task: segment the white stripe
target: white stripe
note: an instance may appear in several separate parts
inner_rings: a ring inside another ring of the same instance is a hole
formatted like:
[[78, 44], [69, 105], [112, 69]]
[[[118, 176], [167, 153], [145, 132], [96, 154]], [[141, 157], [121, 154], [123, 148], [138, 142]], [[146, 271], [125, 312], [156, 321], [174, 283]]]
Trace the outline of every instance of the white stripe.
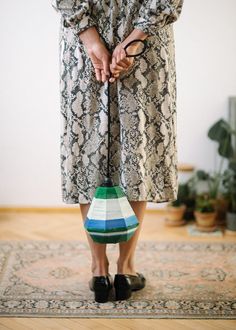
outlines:
[[99, 199], [94, 197], [88, 212], [87, 216], [89, 219], [102, 220], [108, 220], [117, 219], [123, 217], [123, 218], [127, 218], [135, 214], [126, 196], [123, 197], [111, 199]]
[[124, 234], [132, 232], [136, 230], [138, 228], [136, 227], [134, 228], [132, 228], [126, 231], [114, 232], [116, 233], [112, 232], [114, 233], [101, 233], [88, 231], [90, 235], [91, 234], [92, 234], [100, 236], [113, 236], [119, 234]]

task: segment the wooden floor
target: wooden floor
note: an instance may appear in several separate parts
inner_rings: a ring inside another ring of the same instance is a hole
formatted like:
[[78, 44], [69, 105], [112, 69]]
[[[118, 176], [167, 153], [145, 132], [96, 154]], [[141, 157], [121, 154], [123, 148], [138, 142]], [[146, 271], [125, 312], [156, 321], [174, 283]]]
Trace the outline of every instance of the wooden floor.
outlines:
[[[92, 319], [68, 318], [18, 318], [20, 317], [8, 318], [0, 318], [0, 330], [4, 329], [21, 330], [29, 330], [50, 329], [61, 330], [71, 329], [75, 330], [92, 329], [101, 330], [112, 329], [126, 330], [131, 329], [137, 330], [141, 329], [150, 330], [158, 329], [169, 330], [173, 329], [178, 330], [192, 329], [205, 330], [236, 329], [236, 320], [198, 320], [178, 319], [174, 320], [164, 319], [102, 319], [96, 318]], [[72, 240], [77, 239], [86, 240], [86, 237], [79, 208], [74, 209], [51, 211], [38, 212], [30, 211], [9, 211], [5, 210], [0, 212], [0, 240], [6, 240], [32, 239], [39, 240], [57, 239]], [[164, 226], [164, 219], [162, 211], [147, 210], [141, 231], [140, 240], [175, 241], [209, 241], [209, 238], [197, 237], [190, 237], [187, 233], [186, 226], [176, 228]], [[236, 237], [225, 235], [222, 237], [217, 237], [211, 238], [211, 241], [227, 241], [236, 242]]]

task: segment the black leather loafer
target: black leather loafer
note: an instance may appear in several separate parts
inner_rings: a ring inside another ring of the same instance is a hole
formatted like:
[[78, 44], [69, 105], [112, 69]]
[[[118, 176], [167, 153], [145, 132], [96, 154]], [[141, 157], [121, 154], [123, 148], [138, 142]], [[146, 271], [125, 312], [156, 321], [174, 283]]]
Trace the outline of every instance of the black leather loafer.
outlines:
[[122, 300], [130, 298], [132, 294], [132, 291], [135, 291], [140, 290], [144, 288], [146, 284], [146, 279], [143, 274], [139, 273], [135, 273], [138, 275], [122, 274], [116, 274], [114, 280], [114, 285], [116, 297], [116, 300]]
[[113, 282], [112, 277], [109, 273], [107, 276], [94, 276], [90, 279], [89, 284], [89, 286], [90, 290], [94, 292], [95, 296], [95, 301], [100, 303], [104, 303], [108, 301], [108, 296], [109, 298], [110, 291], [113, 287]]

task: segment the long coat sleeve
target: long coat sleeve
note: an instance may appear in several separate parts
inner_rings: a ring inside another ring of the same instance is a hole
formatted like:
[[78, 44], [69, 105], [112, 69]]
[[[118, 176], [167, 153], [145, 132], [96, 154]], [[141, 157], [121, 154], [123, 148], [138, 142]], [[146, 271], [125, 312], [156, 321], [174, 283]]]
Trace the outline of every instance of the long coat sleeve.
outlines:
[[140, 29], [149, 35], [157, 35], [159, 30], [165, 26], [176, 21], [181, 13], [184, 0], [144, 0], [140, 8], [138, 16], [134, 23], [134, 27]]
[[91, 12], [90, 5], [89, 1], [70, 0], [51, 0], [51, 3], [54, 9], [59, 13], [60, 13], [63, 19], [63, 23], [64, 27], [69, 27], [73, 28], [75, 32], [79, 34], [79, 33], [92, 26], [96, 26], [96, 22], [94, 20], [91, 16]]

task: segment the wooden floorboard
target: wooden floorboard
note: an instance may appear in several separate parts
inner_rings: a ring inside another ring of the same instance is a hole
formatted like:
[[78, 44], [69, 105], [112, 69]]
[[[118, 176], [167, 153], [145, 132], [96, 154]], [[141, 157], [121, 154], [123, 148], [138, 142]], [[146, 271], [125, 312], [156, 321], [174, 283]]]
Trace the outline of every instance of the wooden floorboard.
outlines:
[[[201, 330], [236, 330], [236, 320], [221, 320], [177, 319], [173, 320], [165, 319], [102, 319], [58, 318], [22, 318], [16, 317], [8, 318], [4, 317], [0, 319], [0, 330], [6, 329], [17, 330], [39, 330], [44, 329], [67, 330], [65, 329], [76, 330], [92, 329], [101, 330], [140, 330], [153, 330], [157, 329], [164, 330], [190, 330], [194, 329]], [[17, 209], [5, 209], [0, 212], [0, 240], [23, 240], [27, 239], [40, 240], [54, 240], [58, 239], [67, 240], [86, 240], [86, 236], [79, 208], [70, 211], [53, 209], [48, 212], [43, 212], [39, 209], [35, 210], [33, 209], [24, 211]], [[204, 237], [192, 237], [188, 236], [186, 226], [176, 227], [178, 228], [165, 226], [164, 217], [163, 212], [151, 210], [147, 210], [145, 216], [139, 240], [175, 241], [209, 241], [209, 239]], [[212, 237], [210, 240], [222, 242], [236, 242], [236, 237], [225, 235], [222, 237]]]

